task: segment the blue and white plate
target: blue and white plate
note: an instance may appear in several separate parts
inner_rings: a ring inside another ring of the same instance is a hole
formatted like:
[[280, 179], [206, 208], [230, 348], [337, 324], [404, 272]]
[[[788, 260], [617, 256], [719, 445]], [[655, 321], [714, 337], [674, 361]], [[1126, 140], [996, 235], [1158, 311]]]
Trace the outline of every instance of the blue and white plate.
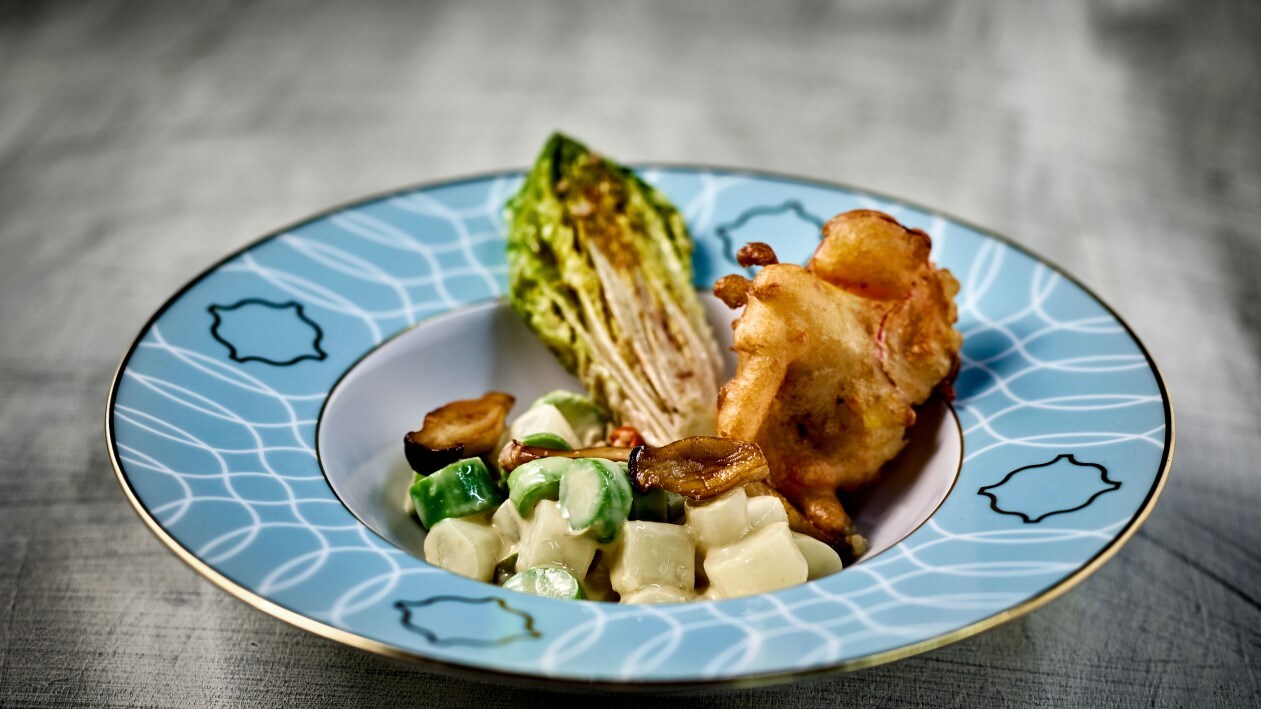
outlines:
[[1006, 240], [936, 212], [843, 186], [745, 171], [660, 166], [641, 171], [683, 210], [696, 241], [696, 285], [704, 291], [720, 275], [739, 270], [733, 250], [745, 241], [771, 242], [782, 261], [806, 261], [826, 217], [855, 208], [880, 209], [934, 237], [933, 257], [960, 279], [959, 328], [966, 338], [955, 403], [925, 410], [908, 451], [891, 467], [888, 484], [863, 501], [858, 520], [873, 540], [873, 553], [839, 574], [775, 593], [718, 602], [647, 606], [557, 601], [520, 594], [446, 573], [420, 559], [422, 532], [401, 511], [407, 477], [400, 439], [433, 406], [497, 387], [527, 401], [546, 389], [573, 384], [503, 304], [506, 276], [501, 205], [520, 183], [521, 172], [508, 172], [414, 188], [343, 207], [267, 236], [211, 268], [175, 295], [147, 324], [119, 367], [105, 420], [109, 449], [121, 484], [144, 521], [177, 555], [234, 596], [299, 627], [376, 653], [513, 678], [628, 686], [671, 686], [774, 681], [895, 660], [961, 639], [1040, 607], [1094, 571], [1131, 536], [1155, 504], [1171, 461], [1174, 421], [1163, 383], [1147, 351], [1115, 313], [1069, 276]]

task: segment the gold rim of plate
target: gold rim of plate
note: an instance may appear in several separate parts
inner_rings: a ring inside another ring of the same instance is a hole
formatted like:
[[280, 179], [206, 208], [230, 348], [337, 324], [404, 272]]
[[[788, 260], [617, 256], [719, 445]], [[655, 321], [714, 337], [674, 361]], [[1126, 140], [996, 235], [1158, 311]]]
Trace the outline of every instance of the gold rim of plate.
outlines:
[[[1140, 509], [1108, 545], [1066, 577], [1027, 600], [964, 627], [919, 642], [817, 668], [725, 678], [671, 681], [601, 680], [587, 681], [515, 672], [456, 663], [413, 652], [317, 621], [254, 593], [211, 567], [178, 542], [153, 518], [137, 496], [121, 466], [117, 450], [112, 416], [120, 377], [145, 332], [189, 289], [232, 259], [277, 236], [311, 222], [362, 204], [439, 186], [451, 186], [505, 175], [524, 174], [524, 170], [493, 170], [461, 177], [427, 181], [354, 199], [316, 213], [260, 236], [205, 268], [176, 291], [147, 320], [137, 333], [113, 374], [105, 415], [105, 434], [110, 461], [119, 484], [135, 512], [155, 536], [181, 560], [228, 593], [256, 609], [303, 630], [355, 648], [394, 659], [415, 662], [460, 675], [495, 678], [545, 687], [565, 686], [630, 691], [665, 691], [675, 689], [734, 688], [762, 686], [877, 666], [947, 646], [1033, 612], [1065, 594], [1111, 559], [1148, 518], [1163, 490], [1172, 465], [1175, 441], [1175, 419], [1170, 396], [1156, 361], [1131, 327], [1109, 304], [1059, 265], [1002, 235], [945, 212], [896, 197], [839, 182], [761, 170], [680, 163], [631, 164], [634, 169], [694, 170], [779, 179], [866, 195], [951, 221], [999, 242], [1047, 266], [1085, 292], [1119, 322], [1138, 347], [1152, 370], [1160, 393], [1166, 421], [1161, 467]], [[932, 518], [953, 492], [958, 479], [958, 471], [949, 491], [928, 519]]]

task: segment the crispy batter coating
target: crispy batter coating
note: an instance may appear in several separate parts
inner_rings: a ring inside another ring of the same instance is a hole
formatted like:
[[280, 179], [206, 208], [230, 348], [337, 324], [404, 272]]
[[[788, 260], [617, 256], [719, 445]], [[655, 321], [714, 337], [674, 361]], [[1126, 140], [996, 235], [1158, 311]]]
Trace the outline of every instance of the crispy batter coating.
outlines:
[[745, 306], [747, 302], [747, 293], [750, 284], [749, 280], [737, 274], [729, 274], [718, 278], [713, 287], [713, 294], [731, 309]]
[[771, 246], [763, 242], [749, 242], [739, 249], [737, 253], [737, 262], [743, 267], [772, 265], [779, 262]]
[[948, 271], [936, 268], [929, 259], [930, 238], [922, 231], [906, 229], [888, 215], [864, 209], [835, 216], [823, 229], [824, 238], [807, 267], [785, 264], [766, 265], [747, 287], [747, 307], [734, 326], [734, 347], [739, 359], [738, 373], [719, 391], [717, 420], [718, 435], [758, 442], [770, 463], [773, 485], [794, 503], [814, 526], [858, 546], [862, 543], [835, 492], [854, 489], [877, 478], [881, 467], [904, 447], [906, 429], [916, 421], [914, 409], [955, 373], [962, 337], [953, 327], [958, 283]]

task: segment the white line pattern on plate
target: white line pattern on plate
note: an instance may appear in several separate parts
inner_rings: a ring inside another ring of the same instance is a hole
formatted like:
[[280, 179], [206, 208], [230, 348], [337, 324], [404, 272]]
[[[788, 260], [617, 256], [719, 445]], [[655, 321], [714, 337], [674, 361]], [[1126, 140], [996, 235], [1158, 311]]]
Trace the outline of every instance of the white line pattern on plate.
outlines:
[[[146, 332], [121, 381], [125, 387], [114, 410], [121, 460], [157, 520], [212, 565], [261, 595], [278, 598], [325, 622], [351, 630], [402, 594], [417, 595], [418, 580], [446, 577], [368, 532], [336, 504], [318, 470], [311, 472], [316, 419], [330, 376], [305, 382], [284, 373], [232, 362], [185, 331], [176, 336], [164, 317]], [[583, 603], [565, 632], [545, 635], [527, 659], [512, 660], [544, 674], [567, 674], [574, 659], [633, 628], [651, 623], [657, 634], [613, 661], [610, 677], [670, 676], [675, 665], [712, 678], [786, 668], [769, 662], [788, 645], [798, 649], [788, 669], [827, 665], [900, 638], [910, 642], [1003, 610], [1079, 567], [1131, 519], [1125, 514], [1084, 528], [1029, 526], [1001, 518], [998, 529], [974, 529], [959, 516], [940, 515], [887, 553], [852, 568], [844, 594], [815, 583], [735, 615], [722, 603], [641, 608]], [[956, 406], [969, 443], [957, 503], [989, 511], [975, 490], [1022, 464], [1045, 462], [1047, 449], [1092, 450], [1101, 458], [1121, 454], [1132, 443], [1163, 448], [1165, 428], [1137, 416], [1119, 419], [1115, 430], [1083, 425], [1077, 417], [1102, 412], [1161, 409], [1149, 379], [1132, 376], [1148, 367], [1122, 327], [1101, 310], [1065, 317], [1055, 313], [1078, 292], [1063, 277], [998, 241], [983, 239], [938, 216], [864, 195], [815, 195], [807, 184], [794, 199], [877, 209], [930, 230], [935, 253], [946, 257], [962, 284], [959, 327], [967, 336]], [[232, 259], [216, 272], [232, 279], [231, 291], [299, 299], [311, 317], [338, 337], [365, 341], [328, 367], [345, 366], [360, 351], [426, 316], [503, 293], [501, 202], [515, 190], [520, 177], [487, 179], [484, 194], [472, 203], [449, 204], [442, 189], [406, 194], [351, 208], [294, 230]], [[681, 203], [698, 241], [715, 250], [713, 224], [729, 222], [745, 191], [761, 184], [755, 177], [702, 172], [688, 177], [666, 168], [646, 174], [654, 183], [693, 190]], [[951, 556], [950, 548], [1039, 550], [1028, 558], [975, 561], [976, 553]], [[281, 535], [293, 550], [284, 562], [262, 569], [255, 558]], [[707, 658], [689, 658], [689, 642], [711, 632], [722, 646]], [[952, 578], [993, 580], [993, 590], [960, 592]], [[1011, 423], [1034, 410], [1051, 425], [1031, 432]], [[170, 421], [174, 411], [215, 435], [215, 441]], [[1027, 292], [1014, 291], [1002, 281], [1021, 269], [1027, 270]], [[1066, 391], [1054, 377], [1090, 382], [1089, 391]], [[1048, 342], [1068, 334], [1078, 346], [1060, 352]], [[423, 232], [400, 225], [410, 219], [427, 220]], [[286, 455], [307, 459], [300, 475]], [[336, 579], [350, 568], [366, 572], [352, 579]], [[933, 617], [906, 611], [931, 608]]]

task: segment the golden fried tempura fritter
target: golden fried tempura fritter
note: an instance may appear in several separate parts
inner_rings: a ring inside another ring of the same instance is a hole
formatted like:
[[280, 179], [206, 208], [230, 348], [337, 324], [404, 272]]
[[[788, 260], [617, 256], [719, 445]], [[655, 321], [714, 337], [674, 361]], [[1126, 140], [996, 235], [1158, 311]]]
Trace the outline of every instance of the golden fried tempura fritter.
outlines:
[[806, 530], [839, 544], [843, 539], [861, 553], [862, 541], [836, 495], [837, 490], [851, 490], [876, 479], [882, 465], [895, 456], [906, 443], [906, 429], [916, 421], [914, 407], [924, 402], [938, 386], [949, 397], [949, 383], [957, 369], [961, 335], [953, 329], [958, 283], [948, 271], [936, 268], [929, 259], [930, 239], [923, 231], [907, 229], [885, 213], [862, 210], [837, 215], [823, 227], [823, 239], [807, 267], [778, 263], [759, 246], [759, 258], [768, 264], [748, 283], [725, 277], [717, 295], [734, 308], [746, 300], [745, 311], [734, 324], [734, 346], [739, 362], [737, 373], [719, 392], [717, 418], [718, 435], [757, 442], [770, 462], [772, 484], [799, 508], [815, 529]]

